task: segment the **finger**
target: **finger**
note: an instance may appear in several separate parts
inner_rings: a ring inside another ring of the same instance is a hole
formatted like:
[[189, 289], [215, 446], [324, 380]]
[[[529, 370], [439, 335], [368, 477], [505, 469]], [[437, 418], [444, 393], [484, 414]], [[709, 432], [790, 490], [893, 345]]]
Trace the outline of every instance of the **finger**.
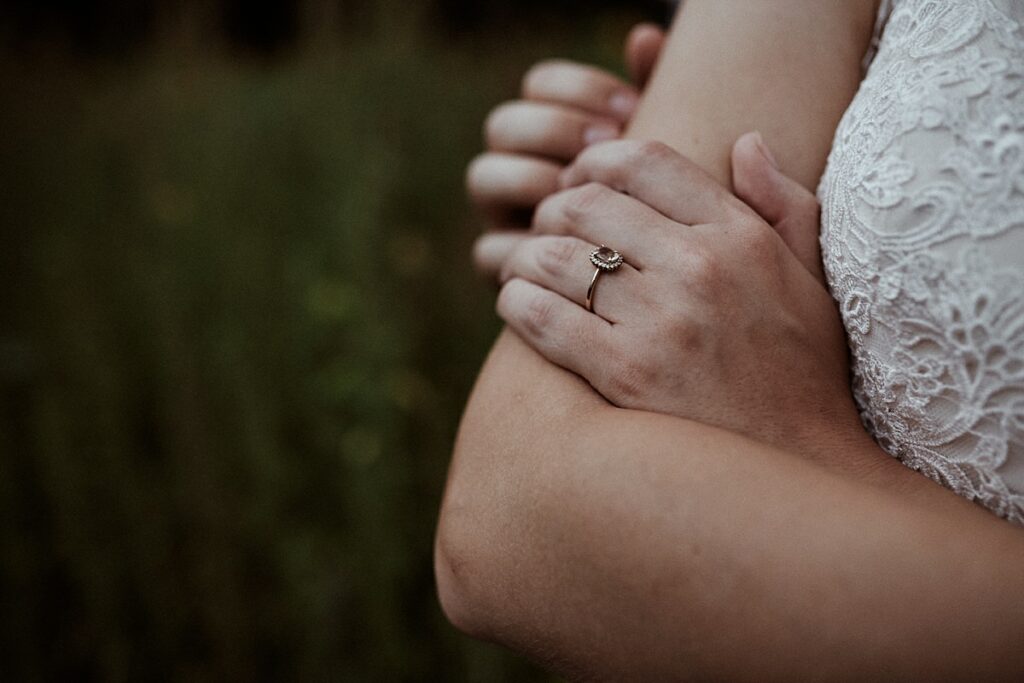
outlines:
[[594, 143], [618, 138], [621, 134], [621, 124], [614, 119], [592, 115], [580, 110], [555, 104], [524, 101], [516, 101], [499, 106], [490, 114], [485, 125], [485, 136], [489, 150], [544, 156], [565, 162], [572, 161], [583, 148]]
[[585, 110], [595, 114], [609, 117], [624, 123], [631, 118], [639, 99], [635, 88], [619, 78], [598, 68], [566, 61], [554, 60], [539, 63], [525, 75], [522, 90], [524, 99], [560, 104]]
[[655, 210], [634, 198], [625, 195], [599, 183], [588, 184], [559, 192], [546, 198], [536, 209], [532, 227], [534, 233], [556, 235], [571, 235], [597, 245], [606, 245], [622, 253], [628, 263], [641, 271], [651, 264], [659, 261], [667, 243], [680, 226], [671, 222]]
[[658, 60], [665, 40], [665, 31], [658, 26], [650, 23], [640, 23], [633, 27], [627, 38], [625, 49], [625, 59], [628, 71], [635, 86], [641, 89], [645, 87], [651, 76]]
[[796, 181], [782, 173], [759, 133], [751, 132], [740, 137], [735, 144], [732, 153], [733, 183], [738, 197], [744, 201], [766, 221], [770, 223], [802, 265], [821, 283], [825, 283], [820, 252], [820, 210], [816, 197]]
[[[501, 269], [500, 281], [505, 282], [517, 278], [524, 279], [556, 293], [585, 309], [587, 294], [597, 269], [589, 259], [596, 246], [576, 238], [564, 236], [538, 236], [520, 243], [510, 255]], [[612, 272], [602, 271], [592, 293], [592, 312], [611, 323], [622, 322], [636, 306], [637, 300], [631, 293], [639, 290], [640, 273], [626, 263]]]
[[589, 313], [572, 302], [547, 289], [521, 279], [512, 279], [504, 285], [498, 297], [496, 309], [499, 315], [519, 336], [548, 360], [585, 378], [599, 376], [601, 359], [611, 356], [606, 351], [611, 345], [612, 326], [597, 316]]
[[524, 241], [533, 237], [524, 232], [507, 230], [488, 232], [478, 238], [473, 247], [473, 263], [477, 272], [486, 277], [496, 279], [502, 267], [516, 247]]
[[504, 210], [534, 206], [545, 197], [558, 190], [558, 175], [562, 167], [553, 162], [524, 156], [502, 153], [486, 153], [477, 157], [469, 166], [466, 180], [468, 191], [473, 202], [487, 210]]
[[584, 150], [572, 165], [562, 172], [560, 183], [563, 188], [576, 186], [591, 182], [598, 182], [630, 195], [677, 222], [690, 225], [723, 221], [737, 212], [750, 213], [747, 207], [690, 160], [662, 143], [631, 140], [621, 140], [597, 144]]

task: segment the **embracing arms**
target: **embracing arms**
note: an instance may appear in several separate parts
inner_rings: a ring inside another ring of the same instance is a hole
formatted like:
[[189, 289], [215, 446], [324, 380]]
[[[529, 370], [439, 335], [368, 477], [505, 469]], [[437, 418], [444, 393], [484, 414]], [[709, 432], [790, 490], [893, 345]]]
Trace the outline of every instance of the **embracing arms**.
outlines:
[[[866, 661], [893, 675], [967, 674], [956, 665], [1008, 667], [1021, 629], [1019, 610], [999, 603], [1020, 592], [1020, 533], [897, 465], [863, 441], [834, 454], [855, 465], [857, 476], [891, 481], [903, 497], [825, 471], [800, 458], [695, 422], [613, 408], [576, 376], [553, 367], [507, 331], [495, 346], [467, 408], [454, 458], [438, 535], [438, 583], [445, 609], [458, 626], [550, 662], [565, 673], [599, 677], [680, 677], [767, 678], [797, 675], [831, 678], [863, 674]], [[789, 173], [813, 186], [837, 119], [852, 94], [871, 21], [871, 3], [830, 3], [839, 15], [799, 28], [821, 3], [721, 3], [692, 0], [633, 125], [632, 134], [663, 139], [695, 159], [723, 183], [728, 180], [728, 150], [740, 132], [762, 129]], [[779, 25], [813, 42], [786, 44]], [[970, 663], [957, 656], [972, 651]]]

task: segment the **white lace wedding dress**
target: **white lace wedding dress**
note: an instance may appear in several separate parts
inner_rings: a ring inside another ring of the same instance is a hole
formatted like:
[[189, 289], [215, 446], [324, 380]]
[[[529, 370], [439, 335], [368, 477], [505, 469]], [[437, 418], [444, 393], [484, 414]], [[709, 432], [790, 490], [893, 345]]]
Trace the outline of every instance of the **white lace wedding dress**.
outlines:
[[839, 125], [821, 186], [823, 258], [830, 285], [840, 306], [852, 349], [855, 393], [866, 425], [883, 447], [899, 460], [1018, 524], [1024, 524], [1024, 26], [1024, 0], [897, 0], [882, 3], [877, 47], [860, 90]]

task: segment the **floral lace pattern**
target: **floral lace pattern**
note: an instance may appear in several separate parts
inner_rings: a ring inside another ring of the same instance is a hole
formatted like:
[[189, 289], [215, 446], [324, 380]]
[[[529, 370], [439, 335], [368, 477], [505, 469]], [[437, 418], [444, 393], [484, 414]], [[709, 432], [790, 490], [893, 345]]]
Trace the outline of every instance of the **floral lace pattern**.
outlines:
[[882, 447], [899, 460], [1017, 524], [1024, 524], [1024, 27], [1024, 3], [1019, 0], [898, 0], [882, 3], [887, 20], [864, 82], [840, 123], [821, 185], [823, 261], [833, 294], [839, 303], [851, 346], [855, 394], [865, 423]]

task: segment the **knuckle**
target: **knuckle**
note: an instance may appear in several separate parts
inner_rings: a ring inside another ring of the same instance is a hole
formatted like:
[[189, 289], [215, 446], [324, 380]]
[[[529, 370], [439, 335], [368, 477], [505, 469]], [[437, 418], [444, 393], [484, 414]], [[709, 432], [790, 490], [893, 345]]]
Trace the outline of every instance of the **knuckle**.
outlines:
[[691, 246], [686, 252], [686, 259], [687, 263], [686, 276], [689, 285], [697, 289], [703, 293], [707, 293], [715, 288], [721, 280], [721, 263], [713, 250], [702, 246]]
[[537, 265], [550, 276], [563, 277], [569, 267], [576, 263], [578, 255], [578, 244], [573, 240], [568, 238], [554, 237], [538, 238]]
[[518, 245], [511, 253], [500, 266], [498, 276], [500, 282], [507, 283], [514, 278], [522, 258], [522, 253], [523, 245]]
[[630, 166], [642, 165], [670, 157], [674, 154], [673, 150], [665, 144], [661, 142], [647, 140], [649, 141], [641, 141], [632, 146], [627, 157], [627, 161]]
[[549, 330], [554, 318], [554, 309], [550, 298], [540, 296], [535, 292], [525, 297], [522, 319], [523, 324], [530, 335], [536, 338], [542, 338]]
[[533, 219], [533, 227], [536, 232], [555, 232], [560, 222], [561, 214], [560, 202], [561, 198], [558, 193], [548, 196], [541, 200], [535, 208]]
[[497, 307], [499, 313], [507, 322], [512, 323], [530, 338], [539, 339], [546, 335], [554, 318], [554, 309], [552, 300], [542, 295], [540, 291], [530, 288], [525, 281], [518, 279], [511, 279], [502, 288], [498, 296]]
[[685, 356], [691, 357], [697, 355], [704, 346], [704, 327], [697, 322], [688, 311], [674, 318], [671, 328], [672, 339], [675, 347]]
[[607, 390], [615, 402], [624, 407], [629, 407], [637, 404], [642, 398], [645, 391], [651, 386], [655, 377], [648, 364], [641, 359], [634, 357], [628, 357], [621, 360], [609, 377]]
[[588, 148], [577, 162], [584, 168], [589, 169], [609, 185], [616, 188], [626, 187], [635, 175], [638, 169], [656, 162], [659, 158], [673, 153], [670, 148], [662, 143], [654, 141], [618, 140]]
[[606, 200], [609, 188], [597, 182], [591, 182], [565, 192], [562, 205], [562, 210], [566, 218], [572, 221], [580, 220], [596, 210]]

